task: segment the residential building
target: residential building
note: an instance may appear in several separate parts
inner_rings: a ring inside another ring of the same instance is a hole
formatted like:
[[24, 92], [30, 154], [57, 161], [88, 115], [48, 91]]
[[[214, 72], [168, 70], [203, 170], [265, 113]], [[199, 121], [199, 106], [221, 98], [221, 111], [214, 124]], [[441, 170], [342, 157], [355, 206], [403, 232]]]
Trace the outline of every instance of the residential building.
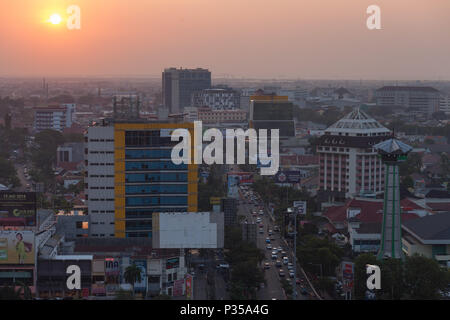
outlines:
[[199, 107], [198, 110], [198, 120], [199, 120], [206, 124], [215, 123], [226, 123], [247, 122], [247, 112], [243, 110], [237, 109], [228, 110], [222, 109], [212, 109], [208, 107]]

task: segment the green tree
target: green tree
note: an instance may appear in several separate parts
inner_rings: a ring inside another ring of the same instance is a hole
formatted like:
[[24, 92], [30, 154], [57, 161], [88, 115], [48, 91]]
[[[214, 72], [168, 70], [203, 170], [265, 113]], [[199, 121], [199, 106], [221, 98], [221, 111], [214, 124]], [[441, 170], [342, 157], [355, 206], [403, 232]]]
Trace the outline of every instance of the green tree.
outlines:
[[125, 281], [133, 287], [133, 295], [134, 293], [134, 284], [141, 281], [141, 270], [136, 264], [132, 264], [125, 269], [124, 276]]
[[403, 177], [401, 181], [401, 183], [404, 187], [409, 188], [413, 188], [414, 186], [414, 182], [413, 178], [409, 175], [408, 175], [404, 177]]
[[1, 183], [7, 186], [9, 185], [13, 185], [13, 187], [17, 187], [21, 186], [20, 180], [19, 179], [17, 175], [17, 171], [12, 162], [4, 158], [0, 157], [0, 183]]
[[365, 293], [367, 290], [366, 282], [367, 280], [366, 265], [369, 264], [374, 265], [378, 265], [379, 263], [377, 260], [375, 255], [369, 253], [365, 253], [359, 255], [354, 262], [354, 293], [356, 299], [361, 300], [365, 298]]
[[415, 255], [411, 257], [406, 257], [405, 264], [405, 290], [408, 294], [407, 298], [425, 300], [432, 299], [439, 299], [439, 291], [443, 289], [449, 285], [449, 278], [448, 271], [440, 267], [438, 263], [434, 260], [423, 256]]
[[403, 297], [405, 293], [404, 276], [404, 268], [402, 260], [398, 259], [387, 258], [382, 261], [380, 269], [382, 277], [382, 282], [383, 282], [381, 290], [377, 293], [377, 297], [381, 299], [395, 300], [399, 300]]

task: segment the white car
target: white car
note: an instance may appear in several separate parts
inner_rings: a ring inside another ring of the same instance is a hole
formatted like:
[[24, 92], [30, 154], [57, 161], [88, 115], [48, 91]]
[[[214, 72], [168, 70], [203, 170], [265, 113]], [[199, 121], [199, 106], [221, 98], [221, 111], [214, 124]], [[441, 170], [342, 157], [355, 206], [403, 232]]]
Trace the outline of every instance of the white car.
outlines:
[[270, 244], [266, 246], [266, 249], [271, 250], [272, 248], [272, 246]]

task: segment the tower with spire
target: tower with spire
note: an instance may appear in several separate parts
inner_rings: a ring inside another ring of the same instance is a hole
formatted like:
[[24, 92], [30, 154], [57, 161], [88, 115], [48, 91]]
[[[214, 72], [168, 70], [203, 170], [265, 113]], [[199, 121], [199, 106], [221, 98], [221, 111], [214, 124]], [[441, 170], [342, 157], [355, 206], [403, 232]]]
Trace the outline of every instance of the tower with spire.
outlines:
[[401, 232], [401, 212], [400, 199], [399, 176], [399, 164], [407, 159], [407, 155], [412, 149], [412, 147], [394, 138], [393, 138], [377, 144], [374, 146], [385, 166], [385, 184], [383, 212], [381, 247], [376, 258], [380, 260], [387, 257], [399, 259], [403, 259]]

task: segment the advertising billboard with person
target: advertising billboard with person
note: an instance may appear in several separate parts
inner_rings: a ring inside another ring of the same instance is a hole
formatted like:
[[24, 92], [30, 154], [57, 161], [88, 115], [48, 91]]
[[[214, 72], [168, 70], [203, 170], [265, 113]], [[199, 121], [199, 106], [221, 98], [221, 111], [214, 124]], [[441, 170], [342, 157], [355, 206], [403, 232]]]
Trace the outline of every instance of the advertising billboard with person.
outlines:
[[0, 264], [20, 264], [27, 265], [35, 264], [35, 256], [34, 233], [31, 231], [0, 231]]

